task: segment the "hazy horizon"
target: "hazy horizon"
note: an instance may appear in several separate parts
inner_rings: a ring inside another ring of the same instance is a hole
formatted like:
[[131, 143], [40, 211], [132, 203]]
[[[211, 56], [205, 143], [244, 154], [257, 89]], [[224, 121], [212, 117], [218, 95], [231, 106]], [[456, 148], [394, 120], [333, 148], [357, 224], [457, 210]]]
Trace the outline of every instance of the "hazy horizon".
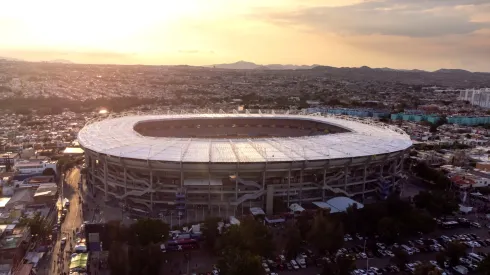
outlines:
[[0, 13], [0, 56], [33, 61], [64, 59], [77, 63], [106, 64], [187, 65], [198, 66], [234, 62], [241, 60], [262, 64], [288, 64], [305, 65], [318, 64], [339, 67], [388, 67], [396, 69], [420, 69], [432, 71], [442, 68], [458, 68], [473, 71], [490, 71], [490, 4], [487, 0], [307, 0], [212, 0], [153, 1], [149, 0], [133, 1], [99, 1], [88, 0], [79, 5], [58, 0], [48, 0], [41, 2], [29, 0], [4, 3]]

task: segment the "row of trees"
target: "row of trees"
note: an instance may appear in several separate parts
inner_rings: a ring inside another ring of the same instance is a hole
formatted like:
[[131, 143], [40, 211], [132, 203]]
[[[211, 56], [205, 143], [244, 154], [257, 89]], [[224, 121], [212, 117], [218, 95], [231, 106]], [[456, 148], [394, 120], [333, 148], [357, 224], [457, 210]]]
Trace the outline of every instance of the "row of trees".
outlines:
[[[457, 210], [457, 200], [452, 193], [440, 191], [424, 192], [414, 197], [415, 207], [408, 201], [403, 201], [395, 196], [390, 197], [385, 201], [367, 205], [361, 209], [352, 206], [344, 213], [332, 215], [327, 211], [321, 210], [315, 213], [312, 217], [307, 214], [298, 216], [295, 221], [289, 222], [285, 229], [278, 247], [284, 250], [285, 255], [288, 259], [292, 259], [301, 251], [302, 243], [306, 240], [315, 247], [319, 255], [334, 255], [343, 245], [345, 233], [360, 234], [373, 240], [376, 235], [384, 242], [389, 243], [399, 242], [420, 232], [427, 233], [432, 232], [437, 225], [432, 216], [444, 216]], [[223, 274], [259, 274], [260, 266], [259, 256], [268, 257], [274, 251], [275, 247], [270, 233], [266, 227], [252, 218], [245, 219], [240, 226], [233, 226], [227, 229], [221, 237], [217, 229], [218, 219], [213, 218], [206, 220], [203, 231], [207, 247], [212, 251], [218, 251], [221, 258], [220, 264]], [[342, 257], [324, 266], [324, 274], [348, 274], [354, 267], [353, 259], [346, 257]], [[396, 262], [401, 265], [409, 257], [402, 251], [394, 251], [396, 255]], [[455, 245], [448, 249], [448, 257], [452, 259], [458, 258], [456, 251], [461, 247]]]
[[163, 243], [169, 238], [169, 226], [165, 223], [159, 220], [147, 219], [140, 219], [127, 228], [118, 221], [111, 221], [106, 224], [108, 237], [110, 235], [111, 242], [109, 253], [108, 263], [112, 274], [124, 275], [155, 274], [159, 274], [161, 267], [162, 253], [159, 245]]
[[[228, 228], [220, 236], [217, 227], [219, 219], [210, 218], [205, 221], [203, 231], [206, 247], [220, 256], [219, 266], [222, 274], [262, 274], [263, 270], [260, 261], [260, 257], [271, 257], [278, 248], [283, 248], [287, 259], [294, 259], [301, 251], [302, 241], [309, 241], [316, 249], [321, 256], [327, 253], [334, 255], [338, 249], [343, 246], [344, 229], [341, 220], [327, 211], [320, 210], [312, 218], [306, 215], [298, 217], [297, 221], [290, 221], [283, 233], [279, 238], [279, 243], [275, 243], [272, 232], [262, 222], [250, 217], [243, 220], [240, 225], [234, 225]], [[338, 260], [325, 266], [324, 274], [347, 274], [355, 267], [352, 258], [339, 258]]]
[[413, 202], [417, 208], [425, 210], [433, 216], [437, 217], [441, 217], [450, 215], [459, 210], [459, 199], [455, 193], [450, 191], [435, 190], [433, 191], [422, 191], [413, 198]]
[[409, 201], [403, 201], [395, 196], [391, 196], [386, 201], [365, 205], [361, 210], [354, 206], [349, 208], [346, 212], [341, 214], [342, 219], [346, 232], [354, 234], [357, 233], [372, 238], [377, 235], [384, 241], [388, 243], [392, 243], [404, 238], [415, 235], [419, 232], [432, 232], [435, 228], [436, 224], [431, 215], [425, 210], [413, 208]]
[[251, 217], [247, 217], [241, 221], [240, 225], [233, 225], [224, 230], [221, 235], [218, 226], [220, 219], [211, 217], [205, 220], [203, 228], [203, 235], [207, 249], [220, 257], [218, 264], [222, 274], [234, 274], [239, 275], [258, 274], [262, 274], [264, 271], [261, 265], [261, 257], [268, 257], [273, 255], [275, 248], [272, 234], [269, 229], [260, 222]]
[[444, 190], [449, 188], [451, 186], [451, 182], [450, 180], [443, 172], [430, 167], [424, 162], [419, 162], [414, 166], [413, 166], [412, 170], [415, 175], [428, 181], [433, 183], [433, 188], [440, 189]]
[[[232, 225], [221, 232], [218, 228], [219, 218], [209, 218], [205, 220], [202, 230], [206, 249], [219, 256], [218, 264], [222, 274], [263, 274], [260, 258], [273, 256], [279, 250], [283, 250], [287, 259], [292, 259], [301, 252], [303, 242], [307, 241], [314, 246], [319, 255], [334, 255], [343, 245], [345, 233], [356, 233], [373, 238], [376, 234], [384, 241], [388, 243], [398, 242], [419, 232], [429, 233], [437, 226], [431, 215], [440, 216], [451, 213], [458, 207], [452, 194], [439, 191], [433, 192], [422, 192], [414, 198], [415, 207], [393, 195], [385, 201], [367, 205], [361, 209], [352, 206], [344, 213], [332, 215], [329, 211], [319, 210], [311, 216], [307, 214], [298, 216], [296, 220], [289, 221], [285, 229], [277, 236], [259, 220], [249, 217], [242, 220], [240, 225]], [[158, 245], [168, 238], [168, 225], [158, 220], [143, 219], [128, 227], [123, 226], [117, 222], [111, 222], [107, 224], [112, 243], [110, 248], [109, 263], [114, 274], [157, 274], [160, 268], [161, 253]], [[334, 261], [325, 264], [323, 274], [348, 274], [354, 267], [353, 259], [348, 257], [337, 257]], [[455, 262], [463, 249], [459, 243], [450, 244], [443, 258]], [[395, 252], [395, 262], [401, 266], [409, 259], [401, 250]]]

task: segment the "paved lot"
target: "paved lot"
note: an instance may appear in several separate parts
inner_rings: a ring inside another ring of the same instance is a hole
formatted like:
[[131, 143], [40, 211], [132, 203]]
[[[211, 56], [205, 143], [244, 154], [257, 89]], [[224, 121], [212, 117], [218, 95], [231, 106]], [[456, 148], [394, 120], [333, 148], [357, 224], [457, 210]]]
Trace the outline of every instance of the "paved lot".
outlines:
[[[471, 233], [475, 234], [483, 239], [490, 238], [488, 231], [485, 227], [479, 229], [475, 228], [462, 228], [441, 230], [437, 230], [430, 234], [422, 236], [425, 238], [427, 237], [436, 238], [442, 235], [451, 236], [457, 234], [467, 234]], [[363, 260], [357, 260], [355, 265], [359, 268], [365, 268], [367, 265], [382, 268], [389, 264], [390, 264], [391, 257], [386, 257], [382, 258], [371, 258], [368, 263], [365, 259]], [[428, 253], [418, 253], [414, 255], [409, 257], [411, 262], [418, 260], [424, 262], [424, 261], [435, 260], [437, 253], [435, 252], [430, 252]], [[490, 247], [482, 247], [480, 248], [474, 248], [473, 252], [490, 252]], [[358, 244], [362, 245], [363, 242], [358, 241], [356, 242], [348, 242], [346, 246], [358, 245]], [[465, 217], [471, 220], [477, 220], [475, 215], [465, 216]], [[480, 224], [484, 225], [483, 221], [479, 220]], [[468, 253], [472, 251], [472, 249], [468, 249]]]
[[[213, 264], [216, 264], [218, 260], [218, 256], [213, 256], [204, 249], [200, 249], [196, 250], [185, 251], [190, 253], [189, 274], [192, 274], [193, 272], [198, 273], [210, 272], [212, 270]], [[164, 255], [164, 257], [167, 261], [162, 263], [162, 269], [161, 274], [169, 275], [186, 274], [187, 270], [187, 263], [184, 257], [184, 252], [169, 252]], [[291, 271], [287, 270], [283, 271], [278, 271], [279, 274], [315, 275], [320, 273], [322, 270], [314, 266], [312, 266], [305, 269], [301, 269], [296, 271]]]
[[[213, 264], [216, 264], [218, 258], [210, 255], [204, 250], [196, 250], [191, 252], [190, 272], [199, 272], [210, 271]], [[422, 237], [438, 238], [442, 235], [451, 236], [455, 234], [467, 234], [472, 233], [484, 239], [490, 238], [488, 231], [485, 227], [481, 228], [465, 228], [449, 229], [445, 230], [441, 229]], [[172, 272], [169, 274], [179, 274], [180, 271], [186, 272], [186, 264], [183, 259], [184, 257], [182, 252], [170, 252], [164, 256], [173, 263], [166, 263], [164, 269], [171, 267]], [[382, 268], [391, 263], [391, 257], [385, 257], [383, 258], [375, 258], [369, 259], [369, 262], [364, 259], [355, 261], [357, 268], [366, 268], [366, 266], [374, 266]], [[320, 273], [322, 270], [314, 266], [310, 266], [306, 269], [301, 269], [297, 271], [280, 271], [279, 274], [299, 274], [312, 275]], [[435, 260], [437, 252], [430, 252], [428, 253], [419, 253], [409, 257], [411, 262], [419, 260], [425, 262], [423, 261]], [[356, 241], [346, 242], [345, 247], [351, 247], [355, 245], [363, 245], [364, 241]], [[482, 247], [480, 248], [474, 248], [473, 252], [490, 252], [490, 247]], [[471, 220], [477, 220], [478, 216], [474, 215], [464, 216]], [[481, 225], [485, 225], [485, 221], [479, 220]], [[472, 251], [472, 249], [468, 249], [468, 253]]]

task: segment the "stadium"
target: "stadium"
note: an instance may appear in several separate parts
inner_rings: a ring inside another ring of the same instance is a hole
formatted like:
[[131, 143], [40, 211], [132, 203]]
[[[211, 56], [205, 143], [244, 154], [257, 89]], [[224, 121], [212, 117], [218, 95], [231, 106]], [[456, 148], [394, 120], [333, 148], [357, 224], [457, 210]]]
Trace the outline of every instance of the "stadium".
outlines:
[[78, 139], [85, 152], [87, 171], [87, 185], [89, 190], [121, 205], [131, 205], [151, 211], [159, 209], [175, 209], [180, 211], [197, 206], [216, 207], [231, 209], [239, 207], [265, 207], [267, 214], [272, 214], [276, 197], [289, 205], [320, 201], [339, 195], [361, 200], [373, 196], [385, 196], [397, 186], [403, 166], [403, 160], [407, 150], [412, 144], [408, 135], [398, 128], [372, 121], [319, 115], [262, 114], [238, 113], [229, 114], [175, 114], [113, 117], [88, 123], [79, 133]]

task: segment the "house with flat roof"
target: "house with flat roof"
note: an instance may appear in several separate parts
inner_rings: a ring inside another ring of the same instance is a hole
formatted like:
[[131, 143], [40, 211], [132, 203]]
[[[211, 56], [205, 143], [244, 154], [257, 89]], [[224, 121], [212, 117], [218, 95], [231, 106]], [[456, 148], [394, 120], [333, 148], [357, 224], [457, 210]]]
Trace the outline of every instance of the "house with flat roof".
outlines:
[[30, 229], [25, 226], [20, 226], [13, 224], [14, 225], [9, 225], [2, 235], [0, 237], [0, 264], [10, 265], [11, 267], [15, 267], [21, 262], [25, 255], [30, 236]]

